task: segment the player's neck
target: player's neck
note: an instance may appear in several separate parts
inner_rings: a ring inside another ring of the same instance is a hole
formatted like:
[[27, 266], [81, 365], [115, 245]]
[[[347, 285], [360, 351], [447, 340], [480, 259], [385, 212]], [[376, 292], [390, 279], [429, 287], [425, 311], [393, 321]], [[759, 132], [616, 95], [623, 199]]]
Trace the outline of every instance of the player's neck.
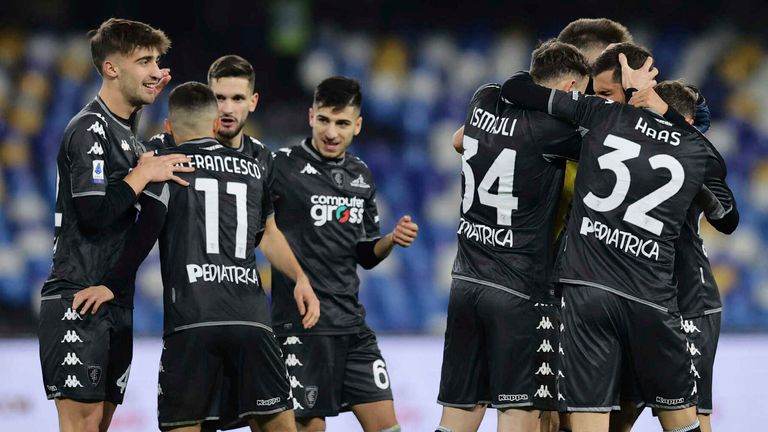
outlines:
[[123, 119], [129, 119], [131, 116], [140, 106], [135, 106], [130, 103], [117, 88], [110, 86], [105, 82], [102, 86], [98, 94], [109, 110], [114, 114]]
[[176, 145], [179, 145], [186, 142], [195, 140], [206, 139], [214, 139], [209, 132], [206, 136], [206, 134], [201, 132], [193, 133], [185, 133], [179, 134], [178, 132], [173, 134], [173, 138]]

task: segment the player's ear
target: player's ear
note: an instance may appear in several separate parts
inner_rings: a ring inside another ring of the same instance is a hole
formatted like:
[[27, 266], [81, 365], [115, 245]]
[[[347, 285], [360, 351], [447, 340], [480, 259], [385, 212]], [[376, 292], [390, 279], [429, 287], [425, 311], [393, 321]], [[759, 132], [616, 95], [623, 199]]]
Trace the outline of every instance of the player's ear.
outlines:
[[111, 59], [107, 57], [102, 64], [102, 73], [104, 77], [115, 78], [119, 75], [118, 71], [118, 67], [116, 63]]
[[173, 134], [172, 126], [171, 123], [167, 117], [163, 122], [163, 127], [166, 132], [172, 136]]
[[358, 116], [356, 122], [355, 121], [355, 126], [354, 135], [356, 136], [360, 133], [363, 119], [362, 116]]
[[685, 118], [685, 120], [689, 125], [693, 125], [694, 123], [694, 119], [692, 118]]
[[217, 136], [219, 130], [221, 125], [220, 118], [218, 117], [217, 116], [214, 120], [213, 125], [212, 132], [213, 130], [213, 135], [214, 137]]
[[249, 108], [249, 112], [254, 112], [257, 106], [259, 98], [259, 93], [254, 92], [251, 98]]
[[312, 107], [310, 107], [308, 111], [309, 125], [310, 127], [314, 127], [314, 111]]

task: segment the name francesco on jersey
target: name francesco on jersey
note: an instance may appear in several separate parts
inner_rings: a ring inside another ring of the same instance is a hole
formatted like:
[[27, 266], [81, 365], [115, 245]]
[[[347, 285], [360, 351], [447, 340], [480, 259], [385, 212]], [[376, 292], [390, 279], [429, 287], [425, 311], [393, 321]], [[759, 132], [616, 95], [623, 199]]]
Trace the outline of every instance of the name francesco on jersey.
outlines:
[[363, 220], [365, 200], [355, 197], [345, 197], [325, 195], [312, 195], [309, 202], [314, 205], [309, 210], [315, 226], [322, 226], [333, 220], [343, 223], [361, 224]]

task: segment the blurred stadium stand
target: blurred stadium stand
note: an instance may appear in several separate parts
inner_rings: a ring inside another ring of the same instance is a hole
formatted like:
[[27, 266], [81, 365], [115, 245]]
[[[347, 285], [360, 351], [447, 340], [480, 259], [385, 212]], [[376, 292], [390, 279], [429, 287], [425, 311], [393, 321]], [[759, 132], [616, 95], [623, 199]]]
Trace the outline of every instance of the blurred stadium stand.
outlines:
[[[246, 130], [274, 149], [293, 144], [309, 132], [305, 117], [313, 87], [322, 79], [333, 74], [346, 74], [362, 81], [364, 128], [351, 150], [369, 164], [377, 180], [382, 229], [389, 230], [400, 215], [410, 213], [421, 226], [420, 238], [410, 250], [399, 250], [373, 271], [362, 271], [361, 299], [367, 310], [369, 323], [379, 331], [397, 333], [443, 332], [460, 199], [460, 161], [450, 145], [451, 135], [463, 122], [469, 97], [482, 82], [502, 81], [515, 70], [527, 68], [530, 52], [538, 40], [554, 36], [561, 26], [549, 25], [534, 33], [531, 23], [516, 30], [489, 30], [474, 26], [446, 31], [426, 23], [387, 33], [356, 27], [307, 25], [308, 2], [292, 1], [266, 11], [276, 24], [255, 40], [269, 44], [258, 57], [235, 46], [200, 47], [193, 63], [183, 53], [183, 38], [164, 27], [176, 44], [166, 64], [174, 69], [174, 84], [189, 79], [203, 80], [208, 63], [220, 55], [238, 52], [256, 65], [260, 103]], [[40, 288], [50, 268], [56, 176], [55, 160], [62, 131], [69, 120], [98, 90], [99, 78], [92, 66], [84, 32], [15, 31], [0, 26], [0, 335], [30, 334], [35, 331]], [[683, 78], [701, 88], [714, 116], [709, 136], [728, 162], [728, 179], [739, 202], [742, 224], [731, 237], [721, 236], [704, 224], [702, 229], [725, 303], [723, 326], [726, 331], [768, 331], [768, 177], [768, 45], [740, 27], [724, 25], [701, 30], [629, 24], [637, 41], [651, 48], [664, 78]], [[134, 326], [137, 334], [159, 334], [162, 327], [162, 299], [158, 256], [153, 252], [138, 278]], [[140, 137], [147, 138], [158, 131], [167, 109], [164, 99], [144, 109]], [[268, 267], [263, 265], [265, 282], [269, 283]], [[184, 69], [194, 63], [196, 70]]]

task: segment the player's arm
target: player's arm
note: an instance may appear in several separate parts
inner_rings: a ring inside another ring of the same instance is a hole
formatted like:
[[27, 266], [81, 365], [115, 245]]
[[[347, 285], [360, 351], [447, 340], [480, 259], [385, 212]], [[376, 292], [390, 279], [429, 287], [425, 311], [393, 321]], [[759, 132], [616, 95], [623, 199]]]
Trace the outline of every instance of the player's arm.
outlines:
[[464, 150], [463, 145], [464, 130], [464, 126], [462, 126], [455, 131], [452, 137], [452, 144], [457, 153], [463, 154]]
[[404, 215], [398, 222], [393, 231], [383, 237], [373, 240], [366, 240], [358, 242], [356, 249], [359, 264], [366, 269], [371, 269], [386, 258], [392, 251], [395, 245], [403, 247], [409, 247], [416, 240], [418, 233], [418, 225], [412, 221], [411, 215]]
[[145, 190], [139, 200], [141, 210], [138, 220], [131, 228], [128, 234], [128, 240], [121, 256], [113, 269], [107, 272], [100, 285], [89, 287], [78, 292], [73, 298], [73, 309], [77, 310], [82, 304], [82, 310], [78, 313], [85, 314], [90, 308], [94, 315], [103, 303], [113, 300], [126, 304], [133, 298], [133, 292], [135, 288], [135, 276], [140, 265], [148, 255], [158, 238], [164, 225], [170, 188], [167, 184], [161, 184], [154, 190]]
[[707, 219], [712, 226], [719, 231], [726, 234], [730, 234], [737, 228], [739, 221], [739, 215], [735, 199], [733, 193], [725, 181], [726, 173], [724, 161], [715, 152], [708, 160], [707, 167], [705, 175], [705, 179], [701, 189], [693, 201], [702, 208]]
[[264, 233], [260, 245], [261, 250], [272, 265], [279, 271], [295, 281], [294, 296], [300, 314], [304, 317], [302, 322], [305, 329], [313, 327], [318, 321], [320, 314], [320, 305], [307, 277], [294, 255], [285, 237], [276, 225], [273, 214], [266, 218]]

